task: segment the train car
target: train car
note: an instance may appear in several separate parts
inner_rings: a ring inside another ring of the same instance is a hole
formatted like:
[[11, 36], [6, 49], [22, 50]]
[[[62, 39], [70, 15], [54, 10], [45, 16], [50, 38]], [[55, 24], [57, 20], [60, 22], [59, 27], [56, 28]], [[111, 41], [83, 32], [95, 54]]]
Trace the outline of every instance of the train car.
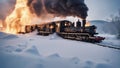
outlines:
[[81, 25], [81, 23], [79, 20], [76, 24], [76, 25], [75, 27], [74, 23], [71, 22], [66, 20], [61, 20], [63, 21], [56, 21], [43, 24], [29, 25], [27, 25], [25, 29], [26, 33], [32, 32], [32, 31], [36, 30], [39, 32], [36, 34], [40, 35], [47, 36], [54, 33], [58, 34], [60, 37], [67, 39], [77, 40], [81, 41], [92, 42], [100, 42], [106, 38], [98, 36], [95, 35], [99, 33], [96, 33], [96, 31], [97, 27], [94, 25], [85, 27], [86, 20], [83, 20], [83, 24], [85, 25]]
[[36, 30], [36, 26], [38, 25], [26, 25], [25, 28], [25, 33], [29, 33], [35, 31]]
[[53, 22], [50, 23], [42, 24], [35, 26], [37, 27], [36, 30], [38, 31], [38, 35], [48, 36], [49, 35], [54, 33], [55, 31], [55, 23]]

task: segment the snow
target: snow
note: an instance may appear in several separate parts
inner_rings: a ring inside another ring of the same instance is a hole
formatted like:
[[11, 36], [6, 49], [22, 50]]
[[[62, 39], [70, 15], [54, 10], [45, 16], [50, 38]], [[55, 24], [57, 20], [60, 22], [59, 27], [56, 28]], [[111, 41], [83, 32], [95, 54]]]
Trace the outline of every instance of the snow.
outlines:
[[118, 39], [116, 35], [106, 34], [100, 34], [98, 35], [106, 38], [101, 44], [103, 44], [108, 46], [117, 47], [115, 48], [120, 48], [120, 39]]
[[94, 20], [89, 22], [91, 22], [91, 25], [93, 25], [97, 26], [97, 31], [99, 34], [99, 36], [105, 37], [105, 40], [100, 44], [103, 44], [109, 46], [120, 48], [120, 39], [118, 38], [119, 32], [115, 25], [115, 23], [113, 23], [101, 20]]
[[0, 39], [8, 39], [17, 38], [17, 36], [11, 34], [7, 34], [0, 32]]
[[36, 35], [36, 32], [28, 34], [20, 35], [16, 35], [8, 34], [0, 32], [0, 68], [120, 68], [120, 50], [117, 50], [109, 48], [98, 46], [95, 44], [88, 43], [84, 42], [76, 41], [71, 40], [63, 39], [59, 37], [55, 34], [48, 36], [40, 36]]
[[89, 21], [91, 22], [91, 25], [93, 25], [97, 26], [97, 31], [98, 33], [107, 34], [118, 34], [118, 32], [119, 32], [114, 23], [106, 22], [108, 21], [98, 20]]

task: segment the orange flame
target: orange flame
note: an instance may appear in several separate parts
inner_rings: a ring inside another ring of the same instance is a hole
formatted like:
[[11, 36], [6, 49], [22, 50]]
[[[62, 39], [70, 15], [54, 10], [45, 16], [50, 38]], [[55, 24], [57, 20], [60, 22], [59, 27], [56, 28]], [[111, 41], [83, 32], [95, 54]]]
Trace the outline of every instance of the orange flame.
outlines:
[[89, 21], [87, 21], [85, 26], [90, 26], [91, 25]]
[[[42, 15], [41, 15], [39, 19], [35, 14], [33, 14], [31, 13], [28, 6], [27, 5], [27, 1], [29, 0], [17, 0], [16, 3], [15, 8], [12, 13], [8, 16], [6, 18], [4, 22], [5, 22], [5, 28], [4, 32], [8, 33], [17, 34], [19, 32], [25, 32], [25, 26], [28, 25], [32, 24], [33, 21], [35, 23], [33, 24], [38, 24], [38, 22], [41, 23], [53, 21], [60, 20], [62, 20], [61, 16], [60, 18], [57, 18], [53, 16], [55, 15], [48, 14], [47, 11], [45, 11], [46, 10], [45, 7], [43, 7], [44, 11], [44, 12], [42, 13], [46, 15]], [[71, 20], [70, 21], [74, 19], [68, 18], [67, 17], [63, 19]], [[89, 26], [90, 24], [91, 23], [87, 22], [86, 26]], [[0, 24], [0, 27], [2, 27], [4, 26]], [[43, 5], [45, 4], [44, 3], [42, 3]], [[77, 18], [76, 18], [77, 20], [79, 19]], [[41, 1], [43, 2], [43, 0]]]
[[0, 28], [4, 27], [3, 26], [1, 19], [0, 22]]
[[0, 30], [1, 32], [3, 28], [3, 24], [1, 20], [0, 21]]
[[5, 21], [6, 25], [6, 29], [5, 32], [10, 33], [16, 34], [17, 33], [22, 31], [23, 33], [24, 31], [25, 25], [30, 24], [32, 19], [33, 15], [30, 13], [29, 8], [27, 5], [27, 0], [17, 0], [16, 3], [15, 8], [12, 13], [8, 16], [7, 17]]

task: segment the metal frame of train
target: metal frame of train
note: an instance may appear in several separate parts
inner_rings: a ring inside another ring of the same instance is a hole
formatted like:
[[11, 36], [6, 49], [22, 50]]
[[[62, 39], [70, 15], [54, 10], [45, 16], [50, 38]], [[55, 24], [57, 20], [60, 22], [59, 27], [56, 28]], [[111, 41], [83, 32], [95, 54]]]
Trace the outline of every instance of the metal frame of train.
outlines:
[[55, 33], [61, 37], [65, 39], [68, 39], [82, 41], [96, 43], [96, 42], [98, 43], [105, 39], [104, 37], [97, 36], [95, 35], [99, 33], [96, 33], [96, 28], [98, 28], [94, 25], [90, 26], [85, 26], [86, 22], [86, 20], [82, 20], [82, 24], [82, 26], [80, 21], [78, 21], [76, 22], [76, 26], [75, 27], [74, 23], [71, 22], [66, 20], [61, 20], [63, 21], [56, 21], [43, 24], [28, 25], [25, 26], [25, 33], [29, 33], [35, 31], [36, 29], [38, 33], [36, 34], [40, 35], [47, 36], [51, 34]]

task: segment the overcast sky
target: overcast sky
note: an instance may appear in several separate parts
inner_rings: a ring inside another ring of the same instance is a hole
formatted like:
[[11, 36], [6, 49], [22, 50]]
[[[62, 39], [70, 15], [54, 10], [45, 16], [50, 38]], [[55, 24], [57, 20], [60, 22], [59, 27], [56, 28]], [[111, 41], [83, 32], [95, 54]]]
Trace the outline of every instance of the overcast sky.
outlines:
[[118, 13], [117, 12], [119, 8], [120, 10], [120, 0], [85, 0], [86, 3], [89, 9], [88, 18], [90, 20], [94, 20], [92, 19], [98, 20], [102, 20], [100, 19], [105, 20], [112, 14]]

